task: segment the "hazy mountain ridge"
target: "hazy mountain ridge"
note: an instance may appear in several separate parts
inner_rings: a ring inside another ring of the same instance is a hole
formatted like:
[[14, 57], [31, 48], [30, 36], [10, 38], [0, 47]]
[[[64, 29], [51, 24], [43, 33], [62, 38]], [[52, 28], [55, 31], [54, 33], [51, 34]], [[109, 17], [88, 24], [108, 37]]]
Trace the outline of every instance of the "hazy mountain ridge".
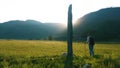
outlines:
[[107, 8], [99, 10], [95, 12], [90, 13], [86, 15], [79, 19], [76, 23], [77, 24], [74, 28], [75, 33], [74, 36], [75, 34], [75, 39], [78, 40], [83, 40], [87, 39], [85, 38], [87, 34], [87, 33], [91, 33], [95, 38], [97, 41], [120, 41], [119, 39], [120, 37], [120, 29], [119, 31], [120, 27], [120, 7], [115, 7], [117, 8]]
[[59, 25], [56, 23], [52, 24], [54, 23], [43, 23], [33, 20], [19, 21], [21, 20], [13, 20], [15, 21], [10, 21], [3, 23], [0, 24], [0, 38], [3, 39], [45, 39], [49, 36], [54, 36], [52, 37], [57, 36], [57, 34], [62, 32], [64, 29], [60, 29], [62, 24], [59, 24]]
[[[74, 26], [74, 30], [73, 34], [74, 40], [79, 41], [85, 41], [86, 39], [86, 35], [89, 33], [91, 33], [97, 42], [98, 41], [104, 41], [102, 42], [111, 41], [120, 42], [120, 12], [119, 14], [120, 10], [120, 7], [115, 7], [117, 8], [107, 8], [103, 9], [87, 14], [81, 18], [79, 18]], [[45, 39], [50, 36], [53, 36], [55, 39], [60, 40], [66, 40], [67, 29], [65, 27], [66, 25], [58, 23], [44, 23], [33, 20], [19, 21], [21, 20], [15, 20], [13, 21], [9, 21], [4, 23], [0, 23], [0, 39]]]

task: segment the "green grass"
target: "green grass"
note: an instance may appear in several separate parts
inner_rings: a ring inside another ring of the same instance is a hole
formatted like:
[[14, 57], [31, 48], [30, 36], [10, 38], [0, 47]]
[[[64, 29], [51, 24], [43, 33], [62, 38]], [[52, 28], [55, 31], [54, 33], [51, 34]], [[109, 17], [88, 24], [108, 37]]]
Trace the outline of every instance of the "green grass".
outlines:
[[66, 52], [66, 43], [64, 42], [50, 41], [36, 41], [32, 40], [34, 41], [22, 40], [1, 40], [0, 43], [0, 54], [7, 56], [13, 55], [18, 56], [28, 56], [26, 57], [33, 56], [35, 57], [48, 56], [61, 55], [62, 52]]
[[[67, 44], [66, 42], [54, 41], [48, 41], [30, 40], [0, 40], [0, 68], [64, 68], [65, 59], [67, 59], [61, 55], [64, 53], [67, 52]], [[79, 43], [75, 42], [73, 44], [74, 59], [73, 62], [74, 68], [82, 68], [85, 64], [87, 65], [91, 64], [91, 67], [94, 68], [120, 68], [120, 53], [119, 55], [120, 49], [120, 44], [116, 44], [108, 43], [107, 44], [97, 43], [94, 48], [95, 54], [95, 56], [90, 58], [87, 44], [83, 43]]]

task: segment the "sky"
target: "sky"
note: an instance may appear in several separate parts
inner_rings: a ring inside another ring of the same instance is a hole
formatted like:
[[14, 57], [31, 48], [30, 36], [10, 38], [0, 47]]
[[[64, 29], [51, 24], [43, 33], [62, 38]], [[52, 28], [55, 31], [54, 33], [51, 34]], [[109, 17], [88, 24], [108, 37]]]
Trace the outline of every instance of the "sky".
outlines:
[[72, 6], [73, 11], [72, 9], [73, 15], [73, 22], [74, 22], [79, 18], [83, 16], [88, 13], [96, 11], [103, 8], [114, 7], [120, 7], [120, 0], [0, 0], [0, 23], [1, 23], [11, 20], [25, 20], [30, 19], [39, 21], [45, 23], [45, 22], [50, 23], [48, 22], [53, 23], [67, 23], [67, 17], [68, 7], [71, 2], [73, 7]]

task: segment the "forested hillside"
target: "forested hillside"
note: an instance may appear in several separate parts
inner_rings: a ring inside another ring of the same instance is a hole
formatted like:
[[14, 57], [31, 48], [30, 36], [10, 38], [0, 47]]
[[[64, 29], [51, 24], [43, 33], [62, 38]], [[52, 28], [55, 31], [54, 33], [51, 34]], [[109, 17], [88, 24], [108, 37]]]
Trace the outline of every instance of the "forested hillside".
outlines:
[[[65, 29], [65, 25], [64, 24], [54, 23], [42, 23], [34, 20], [30, 20], [24, 21], [17, 20], [13, 21], [10, 21], [3, 23], [0, 24], [0, 39], [46, 39], [50, 36], [55, 37]], [[61, 27], [62, 25], [62, 29]]]
[[118, 7], [114, 8], [108, 8], [99, 10], [95, 12], [90, 13], [84, 16], [78, 20], [77, 20], [76, 24], [74, 28], [74, 32], [75, 40], [84, 40], [86, 39], [86, 35], [89, 33], [95, 37], [96, 41], [120, 41], [120, 8]]

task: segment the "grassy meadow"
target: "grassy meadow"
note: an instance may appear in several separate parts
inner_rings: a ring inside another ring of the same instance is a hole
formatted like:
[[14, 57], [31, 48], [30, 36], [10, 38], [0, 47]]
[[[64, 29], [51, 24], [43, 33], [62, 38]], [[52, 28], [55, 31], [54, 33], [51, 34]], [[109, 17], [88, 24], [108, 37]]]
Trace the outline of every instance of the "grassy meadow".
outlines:
[[[66, 57], [64, 56], [62, 55], [67, 52], [67, 43], [63, 41], [49, 41], [31, 40], [0, 40], [0, 68], [64, 68], [64, 65]], [[73, 45], [73, 49], [74, 55], [73, 64], [74, 68], [83, 68], [86, 64], [86, 67], [93, 68], [120, 68], [120, 44], [118, 43], [96, 43], [95, 48], [94, 46], [95, 55], [94, 57], [90, 57], [89, 54], [89, 52], [87, 44], [79, 42], [74, 42]]]

